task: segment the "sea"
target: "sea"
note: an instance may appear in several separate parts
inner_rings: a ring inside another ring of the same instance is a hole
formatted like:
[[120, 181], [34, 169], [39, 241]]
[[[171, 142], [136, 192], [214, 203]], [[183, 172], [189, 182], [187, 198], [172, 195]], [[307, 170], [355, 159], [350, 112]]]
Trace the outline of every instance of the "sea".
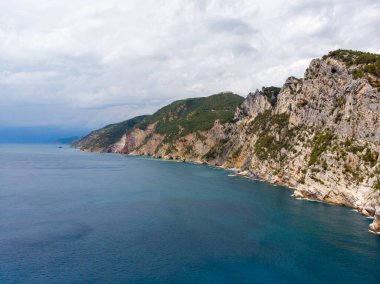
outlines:
[[233, 172], [208, 166], [113, 154], [85, 153], [67, 146], [0, 144], [0, 283], [376, 283], [380, 283], [380, 236], [369, 233], [368, 226], [371, 221], [349, 208], [291, 198], [292, 190], [260, 181], [234, 176]]

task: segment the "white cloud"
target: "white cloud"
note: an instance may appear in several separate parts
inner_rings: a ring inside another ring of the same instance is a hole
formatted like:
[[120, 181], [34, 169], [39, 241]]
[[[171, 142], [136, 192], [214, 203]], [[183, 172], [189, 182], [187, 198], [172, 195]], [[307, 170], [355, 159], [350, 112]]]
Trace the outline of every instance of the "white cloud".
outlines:
[[218, 0], [195, 0], [191, 1], [171, 0], [78, 0], [74, 1], [24, 0], [1, 0], [0, 5], [0, 125], [54, 125], [95, 127], [152, 111], [175, 99], [209, 95], [227, 89], [243, 95], [264, 85], [281, 85], [289, 75], [302, 76], [310, 60], [337, 48], [349, 48], [379, 52], [380, 40], [378, 36], [380, 5], [375, 1], [368, 0], [358, 1], [292, 1], [286, 4], [282, 1]]

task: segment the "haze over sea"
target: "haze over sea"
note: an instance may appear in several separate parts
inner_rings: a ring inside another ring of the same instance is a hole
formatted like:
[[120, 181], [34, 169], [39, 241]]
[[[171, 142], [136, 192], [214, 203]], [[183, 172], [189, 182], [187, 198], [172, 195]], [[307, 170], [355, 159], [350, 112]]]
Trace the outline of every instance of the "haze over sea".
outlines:
[[83, 153], [67, 147], [60, 149], [55, 145], [0, 145], [0, 283], [123, 283], [127, 282], [156, 283], [380, 283], [380, 236], [368, 233], [369, 221], [350, 209], [314, 202], [294, 200], [290, 197], [292, 190], [234, 176], [228, 171], [205, 166], [110, 154]]

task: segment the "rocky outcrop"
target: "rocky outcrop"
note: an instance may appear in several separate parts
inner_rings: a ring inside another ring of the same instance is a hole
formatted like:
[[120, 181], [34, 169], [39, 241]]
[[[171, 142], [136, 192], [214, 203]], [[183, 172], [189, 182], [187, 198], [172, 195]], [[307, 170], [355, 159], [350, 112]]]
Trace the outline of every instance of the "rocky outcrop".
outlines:
[[[240, 174], [295, 188], [293, 196], [297, 198], [306, 198], [354, 208], [364, 215], [375, 218], [369, 229], [374, 232], [380, 231], [380, 99], [379, 88], [372, 82], [379, 82], [375, 72], [366, 77], [358, 76], [358, 68], [365, 70], [359, 56], [354, 58], [358, 64], [347, 66], [347, 58], [338, 53], [338, 57], [334, 55], [312, 60], [302, 79], [292, 77], [288, 78], [279, 93], [275, 87], [266, 88], [250, 93], [234, 114], [232, 121], [222, 123], [217, 118], [210, 129], [190, 132], [186, 135], [170, 136], [163, 131], [157, 131], [157, 125], [152, 121], [145, 129], [135, 128], [129, 131], [119, 141], [106, 148], [113, 152], [137, 155], [148, 155], [159, 158], [205, 163], [235, 170]], [[176, 112], [175, 119], [181, 116]], [[179, 124], [179, 133], [183, 132]]]
[[259, 112], [264, 111], [271, 108], [271, 105], [266, 97], [258, 90], [257, 89], [255, 93], [250, 93], [242, 104], [237, 110], [234, 116], [235, 121], [236, 120], [240, 120], [244, 118], [245, 117], [249, 117], [253, 120]]
[[380, 234], [380, 206], [377, 206], [376, 211], [374, 215], [374, 220], [372, 224], [370, 224], [370, 229], [372, 232]]
[[[238, 111], [240, 121], [230, 126], [227, 156], [220, 155], [226, 167], [236, 168], [273, 183], [282, 184], [296, 188], [293, 196], [297, 198], [307, 198], [355, 208], [364, 215], [375, 217], [375, 221], [371, 227], [372, 230], [379, 230], [379, 223], [375, 208], [380, 204], [379, 176], [380, 130], [380, 93], [364, 79], [354, 79], [343, 63], [330, 58], [324, 60], [316, 59], [312, 61], [303, 79], [289, 78], [285, 83], [278, 97], [277, 103], [270, 109], [263, 103], [266, 97], [255, 94], [254, 103], [266, 106], [261, 108], [250, 105], [251, 112], [242, 117]], [[252, 102], [252, 98], [248, 98]]]

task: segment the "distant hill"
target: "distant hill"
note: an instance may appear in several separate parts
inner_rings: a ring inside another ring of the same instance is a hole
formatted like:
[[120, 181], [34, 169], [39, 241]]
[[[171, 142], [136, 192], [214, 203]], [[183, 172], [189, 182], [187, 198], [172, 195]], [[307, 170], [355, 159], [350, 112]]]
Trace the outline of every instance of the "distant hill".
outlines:
[[122, 136], [131, 132], [136, 129], [146, 131], [149, 127], [153, 127], [153, 133], [165, 136], [165, 142], [172, 141], [198, 131], [204, 131], [212, 128], [217, 119], [221, 124], [232, 120], [236, 109], [244, 100], [244, 98], [230, 92], [225, 92], [207, 97], [185, 99], [176, 101], [160, 109], [152, 115], [139, 116], [126, 121], [110, 125], [98, 130], [92, 132], [73, 144], [83, 150], [100, 151], [110, 151], [114, 143], [121, 140]]
[[133, 130], [136, 125], [141, 122], [145, 119], [149, 117], [148, 115], [143, 115], [118, 123], [108, 125], [98, 130], [93, 131], [87, 135], [78, 140], [73, 143], [74, 146], [83, 149], [81, 150], [101, 151], [105, 151], [111, 146], [122, 138], [122, 136], [128, 133]]

